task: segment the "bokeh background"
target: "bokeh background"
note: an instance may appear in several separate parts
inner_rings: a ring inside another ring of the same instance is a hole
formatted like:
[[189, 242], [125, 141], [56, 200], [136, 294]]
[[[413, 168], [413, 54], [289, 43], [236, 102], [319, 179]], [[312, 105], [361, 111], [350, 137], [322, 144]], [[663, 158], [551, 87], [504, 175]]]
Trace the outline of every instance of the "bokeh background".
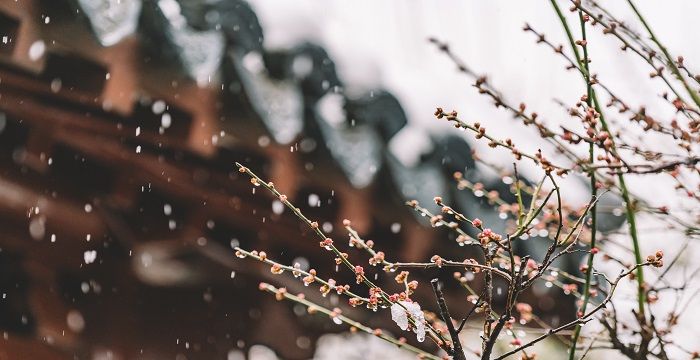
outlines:
[[[511, 179], [472, 160], [472, 149], [500, 167], [511, 167], [509, 153], [495, 151], [433, 118], [435, 106], [459, 110], [462, 118], [483, 123], [497, 137], [510, 137], [526, 151], [549, 150], [532, 130], [519, 126], [508, 113], [494, 108], [427, 38], [443, 39], [476, 72], [485, 75], [512, 102], [525, 102], [552, 126], [572, 121], [557, 101], [572, 105], [585, 91], [578, 75], [522, 28], [526, 22], [556, 43], [566, 43], [555, 13], [546, 2], [383, 1], [25, 0], [1, 0], [0, 5], [0, 303], [0, 359], [349, 359], [410, 357], [370, 337], [347, 333], [347, 329], [256, 290], [260, 280], [298, 291], [308, 290], [292, 277], [272, 275], [266, 266], [233, 257], [233, 246], [264, 250], [276, 260], [312, 267], [339, 280], [353, 282], [352, 274], [337, 273], [334, 262], [319, 251], [314, 239], [279, 202], [257, 190], [234, 169], [239, 161], [271, 181], [337, 239], [346, 239], [341, 219], [349, 218], [362, 234], [399, 260], [425, 260], [435, 253], [472, 254], [402, 204], [413, 198], [427, 205], [436, 194], [445, 197], [468, 215], [499, 223], [502, 215], [480, 194], [456, 190], [451, 175], [457, 170], [508, 197]], [[593, 70], [631, 104], [644, 105], [659, 118], [673, 118], [674, 110], [659, 100], [662, 80], [650, 79], [643, 61], [620, 51], [617, 41], [591, 30], [589, 40]], [[694, 22], [700, 3], [678, 0], [637, 4], [673, 54], [682, 54], [690, 66], [700, 61]], [[680, 236], [664, 232], [664, 224], [642, 219], [642, 247], [649, 253], [660, 247], [670, 253], [684, 250], [677, 278], [692, 272], [697, 247]], [[636, 194], [653, 206], [668, 205], [692, 221], [697, 209], [674, 190], [670, 179], [628, 179]], [[573, 317], [573, 299], [545, 282], [525, 296], [553, 327]], [[602, 209], [608, 236], [623, 236], [620, 202], [611, 195]], [[422, 278], [443, 277], [451, 307], [457, 313], [469, 310], [463, 292], [449, 281], [452, 273], [435, 271]], [[579, 205], [587, 200], [586, 180], [570, 176], [561, 183], [567, 201]], [[373, 313], [343, 308], [349, 316], [398, 334], [387, 312]], [[676, 341], [692, 348], [700, 328], [690, 312], [676, 330]], [[521, 251], [536, 251], [548, 245], [546, 232], [523, 243]], [[625, 4], [615, 2], [608, 9], [639, 30]], [[632, 286], [617, 299], [618, 309], [634, 306]], [[331, 307], [345, 302], [337, 296], [323, 298], [312, 290], [309, 297]], [[614, 118], [627, 139], [635, 139], [642, 131]], [[539, 170], [523, 162], [518, 171], [531, 180], [540, 178]], [[415, 298], [429, 308], [434, 297], [426, 285]], [[539, 347], [545, 357], [563, 349], [555, 340]], [[465, 332], [465, 342], [477, 348], [478, 326]], [[676, 151], [663, 139], [650, 139], [655, 150]], [[571, 258], [557, 265], [575, 272], [581, 259]], [[673, 298], [658, 302], [659, 313], [673, 306]], [[683, 300], [690, 309], [698, 303], [693, 296]], [[536, 335], [538, 330], [524, 328], [523, 336]], [[598, 350], [590, 358], [611, 357]], [[393, 280], [378, 274], [378, 282]]]

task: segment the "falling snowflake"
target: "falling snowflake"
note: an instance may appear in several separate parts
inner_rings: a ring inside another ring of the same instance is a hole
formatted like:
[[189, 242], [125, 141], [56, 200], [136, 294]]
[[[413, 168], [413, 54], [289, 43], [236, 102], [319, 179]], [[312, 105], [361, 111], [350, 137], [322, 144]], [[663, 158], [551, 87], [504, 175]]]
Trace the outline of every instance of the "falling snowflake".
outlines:
[[97, 255], [97, 251], [95, 250], [84, 251], [84, 260], [85, 264], [89, 264], [93, 263], [96, 259]]

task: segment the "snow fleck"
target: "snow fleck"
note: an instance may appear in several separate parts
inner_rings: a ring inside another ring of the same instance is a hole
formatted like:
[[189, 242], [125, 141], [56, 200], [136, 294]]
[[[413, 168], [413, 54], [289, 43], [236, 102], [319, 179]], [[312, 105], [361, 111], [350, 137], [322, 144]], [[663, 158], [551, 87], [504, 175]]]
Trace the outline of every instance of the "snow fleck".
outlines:
[[158, 100], [152, 103], [151, 109], [154, 114], [159, 114], [163, 113], [166, 109], [166, 105], [164, 101], [160, 100]]
[[321, 201], [319, 195], [313, 193], [308, 196], [308, 203], [310, 207], [320, 207], [321, 205]]
[[46, 218], [43, 216], [38, 216], [40, 217], [35, 217], [31, 219], [29, 226], [29, 232], [31, 237], [35, 240], [42, 240], [45, 235], [46, 225], [45, 227], [46, 222]]
[[261, 147], [265, 147], [269, 145], [271, 141], [271, 139], [267, 136], [260, 136], [258, 139], [258, 145]]
[[276, 200], [272, 202], [272, 209], [273, 213], [278, 215], [281, 214], [284, 210], [284, 204], [281, 202], [277, 200]]
[[329, 233], [333, 231], [333, 227], [332, 223], [328, 222], [324, 222], [322, 225], [322, 228], [324, 232]]
[[414, 331], [417, 335], [417, 339], [420, 343], [424, 341], [426, 332], [424, 314], [421, 309], [419, 303], [402, 301], [398, 303], [394, 303], [391, 307], [392, 320], [403, 330], [407, 330], [409, 326], [409, 316], [415, 321], [415, 327]]
[[96, 259], [97, 255], [97, 251], [95, 250], [89, 250], [84, 252], [84, 260], [85, 264], [89, 264], [93, 263]]
[[172, 116], [168, 113], [163, 113], [163, 114], [161, 117], [161, 126], [165, 129], [169, 128], [171, 126], [172, 122]]
[[59, 78], [55, 78], [51, 81], [50, 86], [50, 88], [53, 93], [57, 93], [61, 90], [62, 86], [62, 80]]
[[40, 59], [44, 54], [46, 50], [46, 46], [44, 42], [41, 40], [37, 40], [30, 46], [28, 54], [29, 54], [29, 58], [33, 61], [36, 61]]
[[76, 310], [72, 310], [68, 312], [66, 320], [69, 329], [77, 333], [81, 332], [85, 326], [85, 322], [84, 318], [80, 312]]

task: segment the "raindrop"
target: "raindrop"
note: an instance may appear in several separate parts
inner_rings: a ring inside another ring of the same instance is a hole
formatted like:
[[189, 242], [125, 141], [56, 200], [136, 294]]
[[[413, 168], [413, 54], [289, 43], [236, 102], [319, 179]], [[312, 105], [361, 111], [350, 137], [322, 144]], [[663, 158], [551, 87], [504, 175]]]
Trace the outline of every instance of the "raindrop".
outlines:
[[240, 244], [239, 240], [235, 238], [234, 238], [230, 240], [230, 244], [231, 248], [235, 248], [239, 246]]
[[395, 234], [400, 232], [401, 230], [401, 224], [399, 223], [393, 223], [391, 226], [391, 232]]
[[168, 223], [168, 226], [169, 230], [175, 230], [177, 226], [176, 221], [177, 220], [170, 219]]
[[342, 320], [338, 317], [336, 316], [332, 318], [334, 323], [338, 325], [341, 325], [342, 324]]
[[164, 204], [163, 209], [165, 215], [168, 216], [172, 214], [172, 208], [170, 204]]
[[139, 144], [136, 148], [136, 153], [141, 153], [141, 147]]
[[88, 203], [84, 205], [84, 210], [86, 213], [90, 213], [92, 210], [92, 205]]
[[233, 278], [235, 277], [236, 273], [235, 271], [231, 271], [231, 273], [230, 278], [234, 279]]
[[139, 136], [141, 133], [141, 128], [140, 126], [136, 128], [135, 132], [135, 136]]

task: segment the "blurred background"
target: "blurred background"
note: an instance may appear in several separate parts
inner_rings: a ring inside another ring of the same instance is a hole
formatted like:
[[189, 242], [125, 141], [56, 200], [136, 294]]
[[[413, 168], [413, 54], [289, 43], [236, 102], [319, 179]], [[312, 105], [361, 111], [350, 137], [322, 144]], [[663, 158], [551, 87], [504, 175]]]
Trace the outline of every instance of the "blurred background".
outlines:
[[[359, 232], [396, 260], [425, 261], [434, 253], [476, 256], [471, 249], [459, 247], [448, 232], [435, 228], [402, 204], [411, 198], [428, 205], [437, 194], [470, 217], [478, 217], [502, 232], [505, 214], [489, 203], [486, 192], [458, 191], [451, 176], [457, 170], [508, 200], [513, 178], [475, 162], [471, 152], [484, 153], [488, 148], [433, 118], [435, 106], [458, 110], [470, 121], [480, 120], [497, 137], [511, 137], [528, 153], [545, 146], [533, 131], [521, 127], [476, 92], [450, 61], [426, 40], [433, 36], [445, 41], [478, 73], [484, 73], [512, 101], [525, 102], [553, 126], [570, 120], [556, 99], [572, 105], [584, 91], [577, 74], [565, 70], [565, 63], [521, 29], [526, 22], [561, 44], [565, 39], [554, 13], [547, 4], [500, 2], [361, 1], [117, 0], [0, 0], [0, 332], [0, 359], [350, 359], [410, 357], [373, 338], [355, 334], [325, 318], [307, 315], [305, 309], [256, 290], [261, 280], [299, 292], [307, 289], [293, 277], [272, 275], [265, 265], [233, 257], [232, 247], [263, 250], [274, 260], [317, 270], [340, 281], [354, 283], [354, 275], [338, 272], [332, 260], [318, 250], [316, 239], [278, 201], [251, 186], [233, 165], [239, 161], [270, 181], [337, 240], [347, 238], [341, 220], [350, 218]], [[659, 80], [650, 79], [642, 61], [620, 53], [618, 44], [593, 30], [590, 41], [594, 70], [632, 104], [658, 104]], [[700, 61], [693, 24], [700, 4], [689, 0], [639, 3], [672, 53], [683, 55], [689, 65]], [[551, 283], [543, 283], [524, 295], [550, 327], [564, 322], [575, 314], [573, 300]], [[444, 278], [449, 303], [455, 313], [465, 313], [470, 306], [449, 271], [431, 271], [421, 281], [437, 276]], [[601, 230], [615, 236], [623, 221], [619, 200], [603, 198]], [[342, 307], [350, 317], [401, 335], [386, 312], [374, 313]], [[641, 196], [654, 206], [688, 207], [670, 185]], [[660, 238], [657, 224], [648, 224], [643, 245], [648, 253], [663, 243], [670, 252], [681, 247], [682, 239]], [[561, 184], [568, 200], [579, 205], [587, 200], [586, 180], [570, 177]], [[543, 252], [549, 236], [546, 232], [522, 242], [522, 252]], [[678, 340], [690, 343], [700, 329], [692, 320], [683, 320]], [[334, 295], [324, 299], [312, 289], [308, 297], [328, 306], [343, 306], [347, 301]], [[509, 154], [491, 150], [487, 162], [510, 168]], [[431, 308], [434, 294], [423, 284], [415, 297]], [[565, 258], [558, 266], [575, 274], [581, 258]], [[541, 177], [537, 169], [524, 164], [518, 170], [531, 180]], [[659, 118], [674, 116], [673, 108], [648, 106]], [[468, 344], [478, 344], [478, 325], [464, 333]], [[609, 4], [621, 19], [633, 19], [624, 6]], [[653, 184], [631, 177], [632, 188], [646, 189]], [[544, 352], [564, 346], [554, 341], [541, 345]], [[622, 295], [619, 306], [629, 306], [634, 299]], [[391, 284], [392, 278], [377, 273], [379, 283]], [[642, 130], [622, 127], [632, 139]], [[675, 151], [660, 139], [656, 149]]]

